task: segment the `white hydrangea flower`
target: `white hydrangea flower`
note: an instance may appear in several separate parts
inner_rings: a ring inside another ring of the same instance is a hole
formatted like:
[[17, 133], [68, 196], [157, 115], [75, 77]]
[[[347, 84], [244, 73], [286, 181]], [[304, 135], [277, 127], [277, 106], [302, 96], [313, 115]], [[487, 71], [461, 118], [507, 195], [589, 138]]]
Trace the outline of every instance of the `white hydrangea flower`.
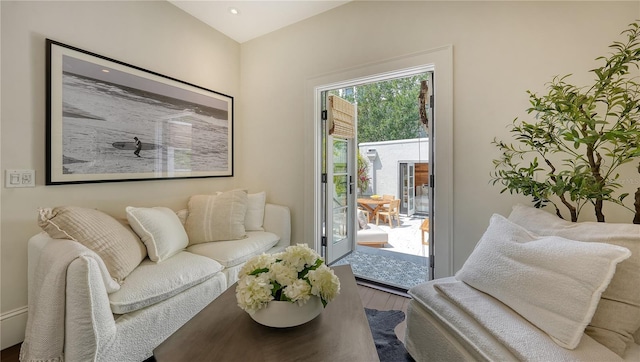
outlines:
[[272, 285], [269, 280], [268, 274], [264, 273], [257, 276], [247, 275], [240, 279], [236, 288], [236, 298], [239, 306], [251, 314], [265, 306], [270, 301], [274, 299], [272, 295]]
[[[322, 263], [322, 258], [305, 244], [300, 244], [286, 248], [284, 252], [276, 254], [264, 254], [250, 258], [240, 270], [238, 284], [236, 288], [236, 297], [239, 307], [251, 314], [264, 307], [273, 299], [283, 299], [282, 295], [293, 302], [302, 305], [306, 303], [312, 295], [320, 297], [325, 305], [339, 293], [340, 287], [339, 280], [332, 270]], [[299, 273], [306, 269], [310, 271], [305, 275]], [[318, 268], [315, 270], [309, 270], [309, 268]], [[253, 275], [257, 271], [261, 271]]]
[[276, 257], [273, 255], [264, 253], [254, 257], [249, 260], [245, 264], [241, 269], [238, 276], [241, 278], [242, 276], [247, 275], [258, 269], [266, 269], [270, 268], [272, 264], [276, 261]]
[[296, 279], [293, 283], [287, 286], [283, 291], [286, 296], [294, 302], [296, 302], [300, 305], [304, 304], [309, 300], [310, 296], [311, 287], [307, 281], [300, 279]]
[[271, 280], [275, 281], [282, 286], [287, 286], [293, 284], [295, 280], [298, 280], [298, 273], [296, 269], [289, 265], [282, 263], [276, 262], [270, 266], [270, 270], [269, 272]]
[[285, 263], [294, 267], [299, 272], [303, 270], [308, 266], [314, 265], [319, 258], [319, 257], [315, 251], [311, 249], [305, 244], [299, 244], [287, 247], [280, 257]]
[[328, 302], [334, 299], [339, 294], [340, 288], [339, 279], [330, 268], [323, 264], [315, 270], [310, 271], [307, 276], [311, 284], [311, 294], [321, 297], [324, 301]]

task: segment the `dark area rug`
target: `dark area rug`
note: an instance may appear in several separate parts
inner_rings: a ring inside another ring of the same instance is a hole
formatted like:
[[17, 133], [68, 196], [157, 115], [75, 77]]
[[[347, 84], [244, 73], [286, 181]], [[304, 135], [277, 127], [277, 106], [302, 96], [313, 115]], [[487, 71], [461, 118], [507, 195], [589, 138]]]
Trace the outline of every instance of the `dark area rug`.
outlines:
[[402, 343], [397, 337], [393, 329], [405, 319], [405, 313], [399, 310], [382, 311], [365, 308], [365, 312], [367, 317], [379, 358], [381, 362], [414, 362], [414, 360], [409, 354]]

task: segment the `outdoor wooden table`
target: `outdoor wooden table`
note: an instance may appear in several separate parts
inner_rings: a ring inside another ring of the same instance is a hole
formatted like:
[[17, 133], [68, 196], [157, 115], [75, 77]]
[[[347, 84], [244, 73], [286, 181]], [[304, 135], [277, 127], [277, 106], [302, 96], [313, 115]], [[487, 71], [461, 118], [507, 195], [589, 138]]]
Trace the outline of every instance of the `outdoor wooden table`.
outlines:
[[[363, 198], [358, 198], [357, 201], [361, 206], [369, 212], [369, 221], [371, 222], [375, 219], [377, 212], [381, 210], [384, 205], [389, 205], [392, 200], [379, 199]], [[375, 204], [375, 207], [370, 206]]]

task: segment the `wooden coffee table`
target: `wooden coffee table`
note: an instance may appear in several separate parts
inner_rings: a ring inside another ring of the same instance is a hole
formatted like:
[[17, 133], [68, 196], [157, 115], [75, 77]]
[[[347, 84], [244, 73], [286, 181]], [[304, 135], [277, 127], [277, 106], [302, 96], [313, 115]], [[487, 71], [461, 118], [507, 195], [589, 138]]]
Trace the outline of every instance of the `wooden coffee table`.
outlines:
[[341, 293], [313, 320], [300, 326], [288, 328], [272, 328], [257, 324], [247, 313], [237, 306], [234, 284], [155, 349], [154, 356], [157, 361], [253, 361], [303, 361], [307, 362], [320, 361], [379, 361], [372, 336], [350, 265], [341, 265], [333, 268], [341, 283]]

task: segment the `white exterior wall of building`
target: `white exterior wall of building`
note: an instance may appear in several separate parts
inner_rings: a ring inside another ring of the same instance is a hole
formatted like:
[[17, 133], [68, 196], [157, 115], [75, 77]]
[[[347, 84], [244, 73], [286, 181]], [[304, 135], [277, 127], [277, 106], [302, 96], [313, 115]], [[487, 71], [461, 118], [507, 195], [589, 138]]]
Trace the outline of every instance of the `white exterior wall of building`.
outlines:
[[399, 162], [428, 162], [429, 146], [427, 137], [418, 139], [413, 139], [390, 141], [361, 143], [358, 145], [359, 151], [364, 158], [369, 161], [369, 171], [370, 183], [368, 189], [363, 196], [375, 194], [381, 195], [386, 194], [394, 195], [396, 198], [400, 198], [398, 187], [399, 179]]

